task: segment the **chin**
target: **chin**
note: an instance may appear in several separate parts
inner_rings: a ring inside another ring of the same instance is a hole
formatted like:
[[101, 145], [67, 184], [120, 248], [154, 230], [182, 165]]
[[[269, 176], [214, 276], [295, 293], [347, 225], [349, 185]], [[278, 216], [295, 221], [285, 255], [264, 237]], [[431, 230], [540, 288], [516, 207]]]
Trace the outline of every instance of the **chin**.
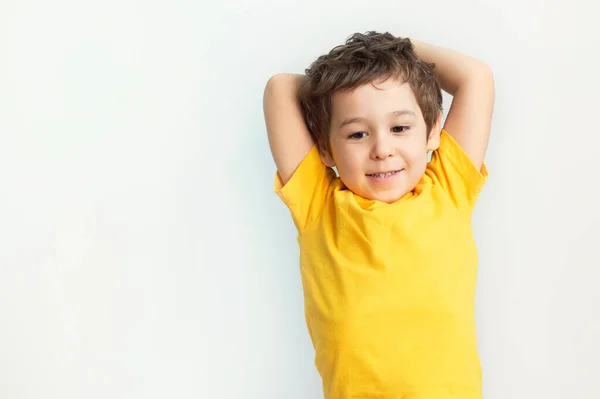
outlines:
[[387, 196], [382, 198], [376, 199], [379, 201], [384, 202], [389, 204], [394, 202], [398, 200], [403, 196], [401, 195], [397, 196]]
[[392, 203], [398, 200], [408, 193], [406, 192], [401, 191], [397, 191], [392, 193], [392, 192], [388, 193], [376, 194], [368, 196], [367, 198], [371, 200], [375, 200], [387, 203]]
[[404, 196], [412, 190], [407, 190], [405, 185], [399, 185], [395, 187], [391, 187], [386, 190], [375, 190], [367, 185], [363, 186], [360, 184], [345, 184], [348, 189], [357, 195], [365, 199], [373, 201], [378, 201], [388, 203], [392, 203], [398, 200]]

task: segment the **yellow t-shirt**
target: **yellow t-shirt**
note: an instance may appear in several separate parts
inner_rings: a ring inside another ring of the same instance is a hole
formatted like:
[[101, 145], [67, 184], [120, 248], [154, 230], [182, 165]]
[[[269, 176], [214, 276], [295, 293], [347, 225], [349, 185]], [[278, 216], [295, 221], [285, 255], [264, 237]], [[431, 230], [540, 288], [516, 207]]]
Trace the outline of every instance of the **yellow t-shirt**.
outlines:
[[362, 198], [346, 188], [332, 169], [323, 165], [315, 145], [284, 187], [278, 173], [275, 178], [275, 191], [289, 208], [299, 234], [300, 262], [307, 327], [316, 352], [315, 364], [322, 378], [324, 394], [327, 399], [440, 399], [444, 398], [481, 399], [481, 369], [477, 351], [474, 306], [477, 265], [477, 256], [470, 219], [478, 195], [487, 178], [486, 165], [478, 170], [451, 136], [442, 129], [439, 149], [435, 151], [423, 177], [413, 191], [392, 204]]

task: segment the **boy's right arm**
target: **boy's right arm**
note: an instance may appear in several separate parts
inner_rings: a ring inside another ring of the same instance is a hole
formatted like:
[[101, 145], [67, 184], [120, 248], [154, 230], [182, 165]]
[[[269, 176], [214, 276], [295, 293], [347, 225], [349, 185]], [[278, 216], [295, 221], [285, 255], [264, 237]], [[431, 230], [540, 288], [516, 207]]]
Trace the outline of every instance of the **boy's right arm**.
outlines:
[[297, 168], [314, 146], [314, 142], [303, 118], [298, 97], [298, 91], [306, 76], [295, 74], [277, 74], [270, 78], [265, 87], [263, 101], [263, 110], [270, 148], [281, 180], [284, 185], [288, 182]]

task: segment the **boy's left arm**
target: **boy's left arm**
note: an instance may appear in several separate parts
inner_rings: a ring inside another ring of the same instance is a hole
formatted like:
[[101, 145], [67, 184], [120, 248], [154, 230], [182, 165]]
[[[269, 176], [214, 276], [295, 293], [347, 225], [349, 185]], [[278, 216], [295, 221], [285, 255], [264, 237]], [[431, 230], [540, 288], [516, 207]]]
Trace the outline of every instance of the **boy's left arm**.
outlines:
[[427, 62], [435, 63], [435, 72], [442, 89], [454, 97], [443, 128], [453, 137], [479, 170], [482, 166], [490, 133], [495, 94], [494, 78], [490, 67], [483, 62], [454, 50], [425, 43], [417, 40], [411, 39], [418, 57]]

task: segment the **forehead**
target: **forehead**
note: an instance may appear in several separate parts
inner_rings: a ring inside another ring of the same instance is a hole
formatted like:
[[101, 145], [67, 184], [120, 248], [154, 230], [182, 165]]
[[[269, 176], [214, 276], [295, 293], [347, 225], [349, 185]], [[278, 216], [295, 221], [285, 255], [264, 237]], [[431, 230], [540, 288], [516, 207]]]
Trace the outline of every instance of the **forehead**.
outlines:
[[411, 109], [415, 114], [420, 115], [420, 110], [413, 92], [409, 84], [405, 82], [394, 79], [389, 79], [383, 82], [368, 83], [350, 91], [336, 92], [332, 98], [332, 120], [338, 120], [343, 119], [349, 116], [372, 118], [389, 113], [399, 108]]

